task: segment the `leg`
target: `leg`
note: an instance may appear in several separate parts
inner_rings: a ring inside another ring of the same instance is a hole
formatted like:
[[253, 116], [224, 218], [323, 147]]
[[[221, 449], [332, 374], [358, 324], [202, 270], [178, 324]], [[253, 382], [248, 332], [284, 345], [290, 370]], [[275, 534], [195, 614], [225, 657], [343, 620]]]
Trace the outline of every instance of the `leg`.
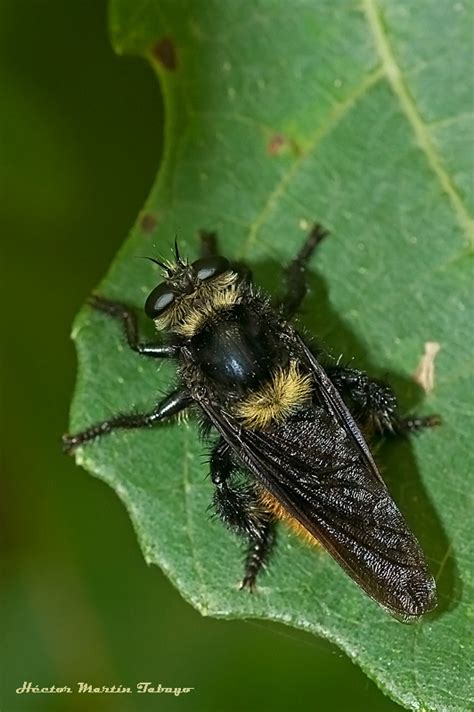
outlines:
[[320, 224], [315, 224], [302, 247], [296, 257], [288, 266], [285, 270], [286, 293], [281, 303], [284, 315], [288, 318], [292, 316], [299, 307], [306, 293], [307, 288], [306, 281], [306, 265], [313, 253], [315, 249], [329, 233]]
[[209, 257], [218, 255], [217, 246], [217, 233], [204, 230], [199, 230], [199, 237], [201, 245], [201, 257]]
[[75, 448], [112, 432], [118, 429], [127, 429], [147, 427], [151, 427], [160, 421], [175, 415], [192, 403], [192, 399], [185, 390], [178, 390], [166, 396], [150, 413], [121, 414], [90, 427], [74, 435], [67, 434], [63, 436], [63, 448], [66, 453], [72, 452]]
[[353, 406], [358, 409], [358, 415], [362, 425], [370, 425], [381, 433], [402, 434], [411, 433], [426, 427], [432, 427], [440, 423], [440, 417], [435, 415], [423, 417], [401, 418], [398, 414], [398, 406], [396, 397], [391, 387], [383, 382], [369, 378], [365, 372], [355, 369], [336, 366], [327, 369], [328, 375], [341, 394], [347, 398]]
[[428, 416], [420, 417], [416, 416], [403, 418], [394, 418], [390, 430], [393, 434], [398, 435], [410, 434], [426, 428], [435, 427], [441, 425], [441, 416], [434, 414]]
[[262, 519], [260, 524], [258, 536], [253, 537], [249, 544], [245, 565], [245, 571], [243, 579], [240, 585], [241, 590], [246, 588], [252, 592], [255, 590], [256, 580], [260, 571], [266, 564], [271, 554], [275, 540], [275, 521], [267, 519]]
[[138, 330], [136, 316], [134, 312], [124, 305], [118, 302], [114, 302], [97, 295], [93, 295], [89, 300], [89, 304], [94, 308], [122, 322], [128, 345], [135, 351], [140, 354], [153, 357], [168, 358], [176, 357], [177, 350], [175, 346], [163, 344], [150, 344], [138, 342]]
[[[217, 247], [217, 233], [204, 230], [199, 230], [199, 237], [201, 244], [201, 257], [211, 257], [219, 254]], [[248, 283], [252, 282], [252, 274], [249, 268], [244, 264], [240, 262], [231, 262], [231, 266], [233, 270], [239, 274], [242, 280]]]
[[211, 459], [211, 479], [216, 488], [213, 502], [215, 511], [227, 527], [248, 540], [248, 549], [246, 559], [244, 576], [240, 588], [247, 588], [253, 592], [258, 573], [268, 560], [275, 540], [275, 522], [271, 514], [262, 507], [256, 488], [247, 482], [239, 483], [229, 482], [235, 470], [235, 466], [230, 455], [230, 447], [221, 439], [213, 451]]

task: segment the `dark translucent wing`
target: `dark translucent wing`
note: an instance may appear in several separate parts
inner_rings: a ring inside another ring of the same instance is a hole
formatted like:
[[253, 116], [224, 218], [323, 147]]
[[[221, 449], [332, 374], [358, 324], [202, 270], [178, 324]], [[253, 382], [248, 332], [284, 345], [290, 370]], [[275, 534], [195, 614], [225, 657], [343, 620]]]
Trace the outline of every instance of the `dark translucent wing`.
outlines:
[[357, 448], [371, 473], [384, 484], [365, 440], [347, 407], [336, 389], [314, 355], [307, 346], [297, 332], [294, 332], [294, 336], [299, 346], [303, 360], [306, 362], [312, 372], [318, 394], [322, 402], [326, 407], [329, 414], [333, 416], [337, 423], [341, 426]]
[[402, 620], [413, 620], [434, 607], [436, 602], [435, 583], [428, 570], [419, 544], [407, 526], [381, 478], [363, 437], [338, 394], [318, 363], [314, 381], [321, 405], [300, 413], [266, 431], [254, 431], [243, 429], [236, 418], [214, 407], [205, 397], [200, 405], [243, 463], [254, 475], [257, 481], [273, 495], [332, 555], [357, 583], [371, 596]]

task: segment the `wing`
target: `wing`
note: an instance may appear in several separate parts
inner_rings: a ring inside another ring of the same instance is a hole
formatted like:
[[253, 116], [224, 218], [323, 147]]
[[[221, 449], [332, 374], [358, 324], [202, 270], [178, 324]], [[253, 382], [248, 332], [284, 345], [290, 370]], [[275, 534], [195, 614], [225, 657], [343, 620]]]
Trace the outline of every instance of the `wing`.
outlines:
[[213, 405], [209, 399], [203, 397], [200, 405], [242, 463], [251, 471], [260, 485], [266, 490], [312, 535], [319, 541], [356, 582], [373, 598], [397, 617], [405, 621], [413, 620], [436, 606], [436, 588], [419, 545], [392, 499], [378, 471], [367, 444], [339, 394], [313, 355], [300, 339], [302, 356], [313, 373], [318, 404], [264, 431], [244, 430], [236, 418]]

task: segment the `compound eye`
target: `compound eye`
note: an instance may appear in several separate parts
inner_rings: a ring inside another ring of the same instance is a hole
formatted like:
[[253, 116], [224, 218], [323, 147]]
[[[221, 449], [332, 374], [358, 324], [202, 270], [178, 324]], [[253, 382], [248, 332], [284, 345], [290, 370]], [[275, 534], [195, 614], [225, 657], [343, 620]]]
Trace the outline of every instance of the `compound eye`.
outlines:
[[226, 258], [219, 256], [212, 256], [214, 257], [203, 258], [196, 261], [192, 265], [194, 273], [197, 279], [201, 281], [205, 281], [213, 278], [229, 270], [229, 263]]
[[168, 309], [175, 299], [175, 294], [166, 283], [159, 285], [151, 292], [146, 301], [145, 306], [145, 314], [151, 319], [155, 319]]

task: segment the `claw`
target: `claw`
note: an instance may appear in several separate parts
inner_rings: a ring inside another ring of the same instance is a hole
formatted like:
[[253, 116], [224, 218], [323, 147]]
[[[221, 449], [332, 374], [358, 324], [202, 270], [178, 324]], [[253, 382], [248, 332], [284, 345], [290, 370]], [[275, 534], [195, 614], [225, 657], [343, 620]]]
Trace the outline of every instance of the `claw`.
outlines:
[[66, 434], [62, 436], [62, 449], [65, 454], [71, 454], [72, 452], [78, 444], [77, 438], [72, 435]]
[[255, 593], [257, 589], [256, 584], [255, 578], [252, 576], [245, 576], [241, 582], [239, 586], [239, 590], [245, 590], [245, 589], [249, 591], [249, 593]]

